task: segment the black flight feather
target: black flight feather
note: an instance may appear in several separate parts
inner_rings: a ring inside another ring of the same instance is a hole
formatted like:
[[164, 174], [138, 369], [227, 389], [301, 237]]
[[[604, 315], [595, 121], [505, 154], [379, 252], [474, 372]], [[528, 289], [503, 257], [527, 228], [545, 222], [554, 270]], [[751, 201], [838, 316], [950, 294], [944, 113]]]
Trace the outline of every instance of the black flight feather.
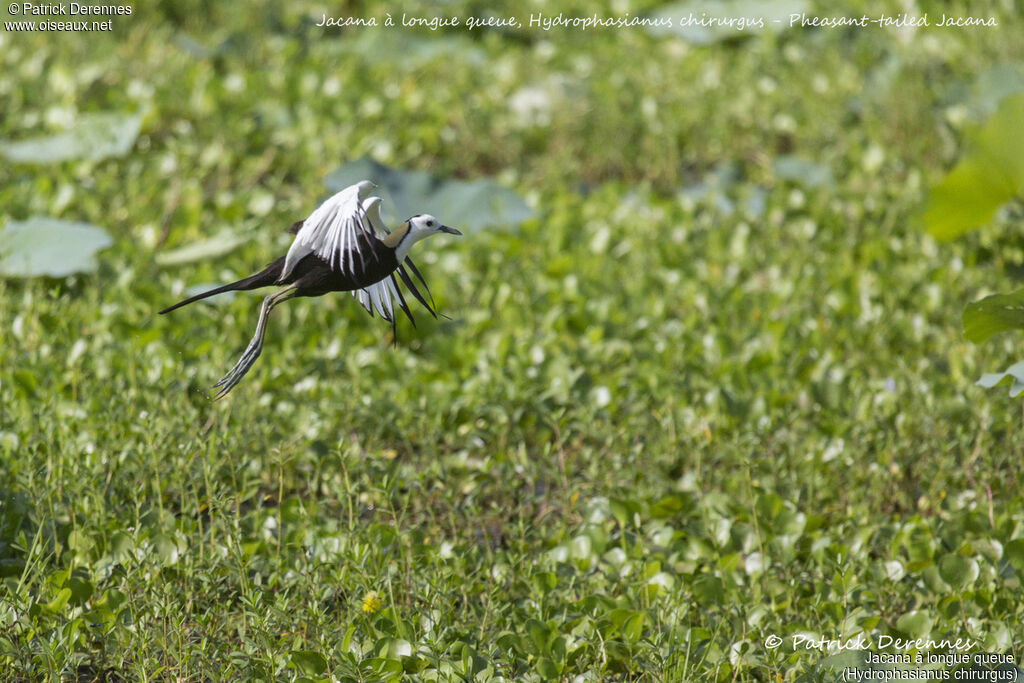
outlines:
[[414, 318], [402, 293], [397, 281], [393, 273], [390, 278], [399, 299], [399, 305], [402, 310], [410, 321], [414, 328], [416, 327]]
[[430, 312], [432, 316], [436, 318], [437, 316], [430, 304], [425, 300], [416, 287], [414, 283], [405, 270], [404, 266], [399, 266], [396, 270], [403, 282], [417, 300]]
[[428, 286], [418, 269], [412, 261], [410, 257], [406, 256], [405, 262], [423, 285], [431, 301], [431, 304], [435, 306], [433, 298]]

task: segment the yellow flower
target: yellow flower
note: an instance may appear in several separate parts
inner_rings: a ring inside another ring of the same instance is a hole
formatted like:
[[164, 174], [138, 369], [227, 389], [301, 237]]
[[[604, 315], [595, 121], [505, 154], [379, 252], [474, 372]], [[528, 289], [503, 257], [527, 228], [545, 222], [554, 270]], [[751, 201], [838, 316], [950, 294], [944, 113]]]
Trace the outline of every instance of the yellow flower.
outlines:
[[382, 607], [383, 603], [377, 591], [370, 591], [363, 596], [361, 608], [363, 612], [370, 614], [377, 612]]

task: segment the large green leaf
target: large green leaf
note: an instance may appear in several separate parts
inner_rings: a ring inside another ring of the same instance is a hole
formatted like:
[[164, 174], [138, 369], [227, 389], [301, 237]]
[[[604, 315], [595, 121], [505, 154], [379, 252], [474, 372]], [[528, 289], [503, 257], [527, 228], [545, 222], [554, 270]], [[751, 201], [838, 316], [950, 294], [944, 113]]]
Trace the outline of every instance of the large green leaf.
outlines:
[[111, 245], [113, 239], [101, 228], [85, 223], [73, 222], [47, 217], [33, 217], [26, 221], [9, 221], [0, 231], [0, 276], [13, 277], [36, 277], [41, 276], [64, 277], [77, 272], [91, 272], [97, 268], [95, 253]]
[[515, 226], [532, 216], [533, 212], [517, 194], [488, 179], [477, 179], [468, 181], [439, 179], [425, 171], [405, 171], [391, 168], [366, 158], [343, 165], [325, 177], [325, 183], [330, 190], [336, 191], [362, 180], [370, 180], [378, 184], [377, 192], [385, 200], [382, 213], [386, 222], [393, 224], [416, 214], [427, 213], [434, 215], [446, 224], [466, 232], [490, 226]]
[[972, 135], [968, 153], [961, 160], [930, 192], [924, 211], [924, 221], [929, 232], [940, 239], [951, 239], [991, 221], [998, 208], [1024, 191], [1024, 136], [1019, 134], [1024, 127], [1024, 92], [1004, 99], [988, 122]]
[[[768, 0], [761, 2], [754, 0], [689, 0], [663, 6], [651, 13], [651, 18], [670, 19], [672, 25], [648, 26], [647, 31], [652, 35], [675, 35], [691, 43], [701, 45], [749, 36], [768, 30], [780, 30], [789, 28], [790, 15], [798, 15], [807, 10], [808, 4], [806, 0]], [[724, 21], [708, 21], [709, 17]]]
[[99, 160], [111, 156], [122, 156], [131, 149], [140, 131], [142, 118], [140, 114], [111, 113], [83, 114], [66, 132], [16, 141], [0, 140], [0, 155], [13, 162], [28, 163], [55, 163], [73, 159]]
[[962, 321], [965, 337], [973, 343], [980, 343], [997, 333], [1010, 330], [1024, 329], [1024, 289], [1008, 294], [998, 294], [989, 296], [967, 305], [962, 314]]

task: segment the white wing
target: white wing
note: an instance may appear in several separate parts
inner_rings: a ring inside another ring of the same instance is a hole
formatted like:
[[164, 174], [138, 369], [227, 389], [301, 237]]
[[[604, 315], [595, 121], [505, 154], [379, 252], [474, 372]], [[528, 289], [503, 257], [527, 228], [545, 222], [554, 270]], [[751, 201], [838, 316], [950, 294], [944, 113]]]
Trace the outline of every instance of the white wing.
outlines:
[[[353, 259], [358, 249], [360, 232], [369, 234], [376, 229], [364, 208], [367, 194], [375, 185], [368, 181], [363, 181], [340, 191], [325, 201], [303, 222], [286, 256], [281, 278], [287, 277], [301, 259], [310, 254], [315, 254], [323, 259], [334, 269], [350, 273], [353, 269]], [[372, 205], [379, 224], [379, 200]]]
[[[399, 297], [393, 278], [389, 276], [383, 280], [360, 290], [355, 290], [351, 293], [372, 316], [375, 310], [381, 317], [390, 322], [394, 322], [394, 300]], [[378, 238], [384, 238], [388, 233], [380, 216], [381, 197], [371, 196], [362, 201], [362, 209], [371, 228]]]

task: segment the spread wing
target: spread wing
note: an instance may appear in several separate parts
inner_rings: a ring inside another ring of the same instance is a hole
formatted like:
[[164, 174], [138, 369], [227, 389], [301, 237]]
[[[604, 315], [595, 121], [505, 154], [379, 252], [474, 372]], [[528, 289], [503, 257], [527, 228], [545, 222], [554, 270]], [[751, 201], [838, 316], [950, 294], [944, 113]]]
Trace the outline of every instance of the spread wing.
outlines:
[[[370, 181], [362, 181], [339, 192], [324, 202], [306, 220], [291, 226], [296, 236], [286, 256], [281, 278], [286, 277], [300, 260], [310, 254], [316, 254], [333, 268], [343, 272], [352, 272], [355, 258], [363, 258], [359, 250], [361, 236], [372, 236], [380, 240], [388, 234], [380, 215], [381, 197], [367, 195], [374, 186]], [[430, 293], [422, 276], [410, 259], [406, 257], [404, 265], [399, 265], [395, 272], [377, 283], [352, 292], [353, 297], [372, 315], [377, 314], [395, 326], [395, 304], [415, 326], [415, 321], [400, 288], [396, 274], [419, 302], [436, 318], [437, 314], [431, 304], [423, 297], [406, 270], [406, 264], [426, 290], [429, 298]]]
[[[376, 230], [363, 207], [366, 195], [374, 185], [368, 181], [363, 181], [340, 191], [325, 201], [302, 223], [286, 256], [281, 278], [288, 276], [299, 261], [310, 254], [315, 254], [325, 261], [333, 269], [347, 273], [353, 272], [354, 258], [364, 257], [359, 251], [359, 238], [361, 234], [373, 235]], [[376, 219], [379, 224], [379, 200], [376, 206]]]

